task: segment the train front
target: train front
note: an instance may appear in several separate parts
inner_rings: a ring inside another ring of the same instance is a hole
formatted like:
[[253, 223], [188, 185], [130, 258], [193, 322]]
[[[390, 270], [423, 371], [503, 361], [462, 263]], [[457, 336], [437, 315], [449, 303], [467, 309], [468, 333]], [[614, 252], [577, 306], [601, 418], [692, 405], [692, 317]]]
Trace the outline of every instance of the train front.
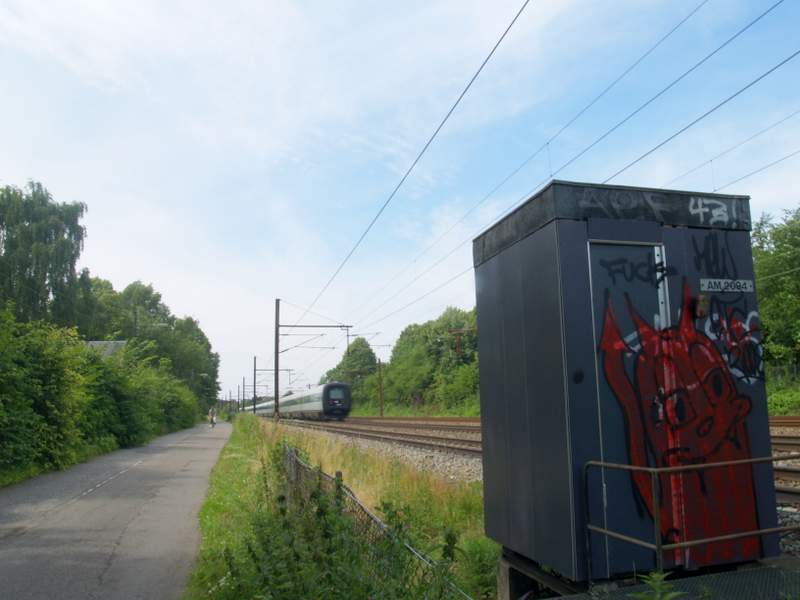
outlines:
[[335, 382], [324, 385], [322, 397], [322, 404], [323, 414], [325, 418], [342, 420], [348, 416], [351, 408], [351, 395], [350, 388], [347, 384]]

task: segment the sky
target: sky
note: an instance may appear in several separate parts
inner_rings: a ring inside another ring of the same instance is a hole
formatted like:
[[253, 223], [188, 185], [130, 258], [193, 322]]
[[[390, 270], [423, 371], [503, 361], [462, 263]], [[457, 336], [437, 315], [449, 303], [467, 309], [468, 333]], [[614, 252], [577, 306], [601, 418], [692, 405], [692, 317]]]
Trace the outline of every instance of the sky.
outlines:
[[[281, 323], [296, 323], [356, 242], [521, 6], [523, 0], [410, 0], [404, 3], [241, 1], [32, 2], [0, 0], [0, 186], [42, 182], [58, 202], [85, 202], [87, 237], [80, 265], [122, 289], [135, 279], [152, 284], [175, 314], [197, 317], [221, 358], [221, 394], [235, 393], [243, 375], [251, 385], [253, 355], [264, 369], [272, 366], [275, 298], [282, 298]], [[351, 324], [355, 333], [368, 333], [379, 357], [388, 361], [392, 344], [406, 325], [435, 318], [449, 305], [471, 310], [475, 303], [470, 240], [551, 178], [601, 182], [797, 51], [800, 1], [784, 0], [767, 15], [569, 166], [560, 167], [777, 1], [707, 0], [689, 19], [491, 196], [485, 196], [697, 7], [702, 0], [532, 0], [369, 234], [302, 323]], [[657, 188], [800, 109], [800, 61], [797, 57], [610, 182]], [[800, 148], [799, 114], [668, 186], [710, 192]], [[750, 195], [753, 217], [798, 207], [799, 155], [720, 191]], [[345, 346], [339, 329], [307, 344], [337, 349], [294, 349], [281, 354], [281, 367], [294, 369], [292, 381], [282, 376], [281, 389], [313, 383], [340, 359]], [[283, 349], [305, 340], [300, 337], [283, 337]]]

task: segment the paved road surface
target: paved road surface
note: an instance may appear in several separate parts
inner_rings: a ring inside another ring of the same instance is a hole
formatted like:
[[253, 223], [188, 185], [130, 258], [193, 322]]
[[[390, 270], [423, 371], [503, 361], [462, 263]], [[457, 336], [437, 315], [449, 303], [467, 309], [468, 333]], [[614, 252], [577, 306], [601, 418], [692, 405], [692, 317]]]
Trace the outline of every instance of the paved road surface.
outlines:
[[21, 484], [0, 490], [0, 600], [46, 599], [51, 600], [127, 600], [144, 599], [153, 600], [178, 598], [183, 590], [199, 544], [198, 512], [206, 492], [209, 474], [231, 430], [229, 423], [221, 423], [212, 431], [206, 425], [161, 437], [144, 447], [117, 451], [62, 472], [46, 474]]

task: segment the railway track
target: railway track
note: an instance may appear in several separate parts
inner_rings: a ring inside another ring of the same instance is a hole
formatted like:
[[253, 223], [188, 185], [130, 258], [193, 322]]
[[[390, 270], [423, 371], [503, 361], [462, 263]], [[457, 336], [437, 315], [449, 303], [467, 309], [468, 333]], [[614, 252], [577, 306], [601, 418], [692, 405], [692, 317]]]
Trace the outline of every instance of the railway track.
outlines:
[[370, 424], [360, 424], [354, 425], [339, 423], [333, 423], [287, 420], [282, 421], [294, 427], [332, 432], [365, 439], [388, 442], [395, 442], [427, 449], [432, 449], [474, 456], [482, 455], [481, 441], [477, 440], [422, 433], [413, 433], [395, 430], [395, 423], [389, 426], [385, 425], [381, 427]]
[[773, 450], [789, 452], [796, 452], [800, 451], [800, 436], [795, 436], [775, 435], [771, 437]]
[[[472, 432], [480, 430], [480, 417], [385, 417], [349, 416], [348, 422], [371, 424], [391, 425], [392, 427], [439, 430], [446, 430]], [[800, 428], [800, 415], [789, 415], [787, 416], [773, 416], [769, 418], [770, 426], [775, 427]]]
[[372, 426], [380, 426], [404, 429], [443, 431], [480, 434], [480, 417], [435, 417], [423, 418], [401, 417], [349, 417], [347, 422]]
[[[480, 419], [467, 417], [351, 417], [345, 422], [316, 422], [288, 420], [284, 422], [295, 427], [327, 431], [364, 439], [405, 444], [410, 446], [471, 456], [481, 456]], [[776, 465], [774, 469], [776, 480], [776, 494], [779, 502], [800, 504], [800, 467]], [[773, 449], [780, 452], [800, 452], [800, 436], [776, 435], [772, 437]], [[776, 427], [800, 427], [800, 416], [770, 417], [770, 425]], [[465, 438], [456, 434], [465, 434], [479, 437]]]
[[776, 427], [800, 427], [800, 415], [790, 415], [786, 416], [774, 416], [770, 417], [769, 421], [771, 426]]

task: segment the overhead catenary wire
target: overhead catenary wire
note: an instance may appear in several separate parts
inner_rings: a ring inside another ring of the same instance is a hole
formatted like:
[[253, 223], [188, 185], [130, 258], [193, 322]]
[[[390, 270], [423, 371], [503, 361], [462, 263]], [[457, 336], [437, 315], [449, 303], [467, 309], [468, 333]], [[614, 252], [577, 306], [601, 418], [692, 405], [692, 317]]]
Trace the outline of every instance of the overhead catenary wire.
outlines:
[[800, 271], [800, 266], [777, 273], [768, 275], [757, 279], [758, 282], [762, 282], [767, 280]]
[[612, 175], [605, 179], [602, 183], [606, 183], [623, 173], [697, 124], [764, 79], [768, 76], [788, 63], [800, 54], [800, 49], [799, 49], [765, 72], [708, 110], [685, 126], [680, 129], [620, 169]]
[[[683, 133], [738, 96], [793, 59], [800, 55], [800, 50], [798, 50], [741, 88], [688, 124], [646, 152], [610, 177], [602, 182], [606, 183], [629, 168], [653, 153]], [[800, 153], [799, 150], [786, 156], [723, 186], [727, 187], [745, 178], [760, 172], [793, 156]], [[409, 285], [431, 270], [470, 240], [468, 239], [455, 247], [447, 254], [438, 261], [434, 263], [425, 271], [417, 276]], [[381, 321], [369, 322], [365, 327], [369, 327]], [[381, 319], [382, 320], [397, 313], [393, 312]], [[408, 306], [404, 306], [397, 311], [404, 310]], [[521, 202], [528, 197], [527, 193]], [[456, 278], [464, 273], [462, 271]]]
[[[449, 252], [433, 263], [426, 269], [405, 285], [403, 289], [407, 289], [418, 280], [443, 262], [466, 244], [471, 242], [476, 236], [486, 229], [487, 225], [482, 225], [466, 238], [453, 247]], [[503, 211], [491, 220], [496, 221], [501, 220], [516, 209], [521, 204], [531, 197], [532, 192], [528, 192], [516, 199]], [[387, 304], [394, 298], [389, 298], [362, 317], [362, 321]], [[365, 327], [375, 324], [375, 322], [370, 322]], [[355, 325], [360, 326], [361, 320]]]
[[444, 282], [399, 308], [376, 320], [372, 321], [364, 326], [369, 327], [379, 323], [393, 316], [426, 298], [437, 291], [452, 283], [473, 269], [472, 265]]
[[553, 135], [511, 171], [477, 202], [470, 207], [463, 215], [418, 254], [383, 285], [371, 294], [367, 295], [368, 300], [355, 310], [360, 311], [371, 299], [380, 294], [394, 281], [439, 243], [471, 214], [521, 171], [556, 139], [607, 94], [702, 8], [710, 0], [702, 0], [698, 5], [652, 45], [588, 103], [584, 106]]
[[304, 341], [284, 349], [280, 350], [280, 353], [284, 353], [291, 350], [304, 347], [304, 345], [322, 337], [326, 334], [322, 333], [310, 338], [310, 339]]
[[800, 113], [799, 108], [788, 115], [775, 122], [742, 140], [728, 147], [711, 158], [697, 165], [661, 185], [665, 187], [683, 178], [718, 160], [724, 156], [748, 143], [788, 121]]
[[[555, 171], [551, 173], [524, 195], [519, 202], [522, 202], [532, 195], [552, 178], [590, 151], [610, 135], [674, 87], [689, 75], [726, 47], [784, 2], [784, 0], [778, 0], [738, 30], [721, 44], [711, 51], [654, 95], [644, 102], [613, 126], [563, 164]], [[509, 179], [525, 165], [524, 164], [511, 173]], [[487, 199], [483, 198], [481, 203]]]
[[722, 190], [743, 180], [766, 170], [795, 156], [800, 154], [800, 149], [799, 149], [761, 167], [719, 187], [714, 189], [715, 192]]
[[281, 302], [288, 305], [293, 307], [299, 310], [305, 311], [306, 314], [311, 314], [318, 317], [334, 323], [340, 325], [344, 325], [343, 322], [321, 314], [313, 311], [309, 308], [295, 304], [285, 299], [281, 298]]
[[310, 304], [307, 310], [296, 323], [299, 323], [314, 306], [336, 278], [358, 248], [387, 207], [391, 202], [432, 143], [485, 67], [531, 0], [525, 0], [502, 34], [447, 112], [403, 175], [359, 237], [356, 242], [318, 293]]
[[[725, 41], [703, 57], [654, 95], [647, 100], [552, 172], [549, 176], [532, 188], [504, 212], [504, 215], [510, 213], [539, 190], [545, 183], [578, 160], [590, 151], [625, 124], [661, 97], [696, 70], [750, 29], [784, 2], [784, 0], [777, 0], [765, 10], [759, 14], [729, 37]], [[465, 274], [469, 268], [439, 286], [408, 304], [377, 320], [363, 326], [369, 327], [380, 322], [420, 301], [429, 295]], [[522, 168], [524, 164], [515, 170], [481, 201], [482, 203]], [[466, 240], [456, 247], [462, 246], [470, 240]], [[441, 258], [436, 264], [442, 263]], [[454, 247], [449, 254], [455, 251]], [[475, 209], [476, 205], [469, 212]]]
[[751, 28], [784, 2], [784, 0], [778, 0], [709, 53], [680, 75], [665, 87], [647, 100], [637, 108], [569, 159], [549, 176], [545, 178], [530, 191], [531, 196], [548, 181], [579, 159], [639, 113], [718, 53]]
[[[750, 82], [680, 129], [609, 177], [601, 183], [607, 183], [685, 132], [746, 91], [795, 58], [800, 54], [800, 50], [798, 50]], [[462, 246], [470, 240], [468, 239], [459, 244], [407, 284], [409, 286], [440, 264]], [[797, 151], [727, 184], [722, 187], [727, 187], [745, 178], [760, 172], [793, 156], [800, 152]], [[388, 301], [379, 305], [368, 314], [371, 314], [388, 302]], [[527, 193], [523, 198], [523, 202], [528, 196]], [[713, 191], [724, 189], [720, 187]]]

